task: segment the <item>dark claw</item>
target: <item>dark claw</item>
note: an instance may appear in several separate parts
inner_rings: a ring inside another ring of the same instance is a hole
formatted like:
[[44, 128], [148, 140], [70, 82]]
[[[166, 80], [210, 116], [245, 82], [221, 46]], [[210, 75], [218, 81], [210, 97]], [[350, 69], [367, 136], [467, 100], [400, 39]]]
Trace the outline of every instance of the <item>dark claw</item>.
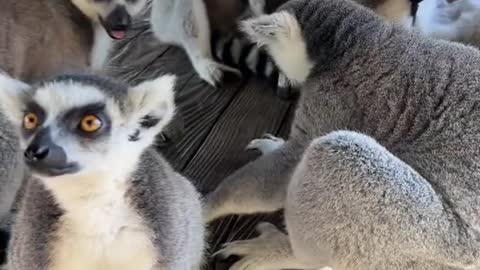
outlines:
[[283, 100], [292, 100], [297, 98], [299, 93], [299, 91], [298, 90], [291, 87], [290, 86], [282, 87], [279, 86], [276, 91], [276, 95]]
[[6, 231], [2, 230], [0, 230], [0, 265], [2, 265], [6, 260], [7, 250], [8, 244], [10, 237], [10, 233]]
[[237, 256], [230, 256], [230, 257], [222, 259], [220, 259], [214, 258], [213, 265], [214, 265], [213, 269], [220, 270], [227, 270], [236, 262], [241, 258]]

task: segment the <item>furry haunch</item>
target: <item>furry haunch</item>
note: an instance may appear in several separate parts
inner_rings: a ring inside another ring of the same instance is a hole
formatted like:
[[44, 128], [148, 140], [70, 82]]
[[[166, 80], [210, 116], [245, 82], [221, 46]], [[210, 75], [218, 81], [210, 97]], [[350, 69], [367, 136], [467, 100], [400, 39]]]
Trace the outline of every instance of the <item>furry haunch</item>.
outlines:
[[[478, 269], [480, 265], [480, 137], [480, 51], [464, 45], [434, 39], [385, 21], [366, 8], [347, 0], [299, 0], [289, 2], [274, 13], [245, 21], [242, 26], [251, 39], [261, 42], [287, 77], [303, 84], [289, 139], [285, 142], [269, 137], [254, 141], [251, 146], [262, 150], [264, 155], [240, 169], [223, 181], [205, 200], [204, 213], [206, 222], [230, 214], [247, 214], [285, 209], [286, 235], [270, 225], [260, 225], [260, 238], [230, 243], [216, 254], [225, 257], [235, 255], [243, 257], [230, 269], [320, 269], [328, 266], [336, 270], [431, 270]], [[280, 51], [296, 49], [294, 62]]]

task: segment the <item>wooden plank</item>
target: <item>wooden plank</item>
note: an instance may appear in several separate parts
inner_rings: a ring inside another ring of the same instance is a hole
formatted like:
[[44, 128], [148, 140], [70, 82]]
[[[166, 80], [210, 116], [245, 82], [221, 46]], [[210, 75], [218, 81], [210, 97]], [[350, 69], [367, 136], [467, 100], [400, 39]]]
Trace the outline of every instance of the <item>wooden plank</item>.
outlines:
[[182, 118], [184, 130], [181, 139], [173, 145], [170, 145], [161, 150], [164, 155], [172, 164], [175, 169], [182, 172], [198, 150], [216, 122], [242, 87], [242, 82], [230, 84], [221, 89], [214, 89], [210, 87], [205, 87], [198, 77], [194, 77], [179, 94], [178, 108]]
[[264, 132], [277, 133], [290, 104], [276, 97], [271, 87], [264, 82], [252, 79], [227, 108], [213, 128], [210, 134], [202, 145], [198, 152], [183, 172], [187, 177], [194, 177], [198, 179], [203, 192], [213, 189], [219, 182], [222, 179], [256, 156], [251, 152], [245, 151], [245, 147], [251, 139], [261, 136]]
[[[256, 80], [251, 80], [246, 87], [233, 101], [217, 122], [201, 147], [182, 173], [197, 182], [197, 187], [204, 193], [216, 187], [220, 181], [240, 167], [257, 157], [257, 153], [245, 151], [245, 147], [251, 139], [257, 138], [266, 132], [277, 134], [289, 110], [291, 102], [281, 100], [274, 95], [274, 91], [264, 82], [260, 82]], [[263, 220], [278, 223], [283, 219], [277, 214], [271, 215], [253, 216], [240, 218], [232, 216], [216, 221], [211, 227], [212, 238], [210, 240], [211, 251], [217, 250], [221, 243], [239, 239], [249, 238], [253, 235], [255, 226], [259, 222]], [[230, 263], [210, 261], [207, 269], [226, 269]]]
[[295, 113], [295, 111], [297, 107], [298, 99], [296, 100], [292, 100], [291, 102], [288, 110], [277, 133], [278, 136], [284, 139], [288, 139], [289, 137], [291, 126], [294, 119]]
[[134, 38], [118, 46], [111, 68], [111, 75], [133, 84], [167, 73], [172, 73], [178, 76], [175, 92], [175, 99], [177, 106], [177, 113], [174, 119], [165, 132], [172, 141], [157, 140], [159, 149], [172, 164], [175, 169], [181, 171], [196, 152], [218, 118], [244, 84], [238, 81], [226, 85], [220, 89], [214, 89], [201, 80], [195, 73], [186, 54], [180, 48], [163, 45], [157, 41], [149, 31], [143, 31]]

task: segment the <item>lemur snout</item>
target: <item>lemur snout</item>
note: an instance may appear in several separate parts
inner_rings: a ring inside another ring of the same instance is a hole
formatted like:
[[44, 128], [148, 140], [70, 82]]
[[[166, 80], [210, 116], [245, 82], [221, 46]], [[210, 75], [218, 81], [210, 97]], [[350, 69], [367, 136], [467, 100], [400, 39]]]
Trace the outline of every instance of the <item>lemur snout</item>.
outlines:
[[125, 6], [119, 4], [103, 21], [103, 18], [100, 18], [102, 24], [105, 29], [110, 37], [114, 39], [122, 39], [125, 37], [125, 33], [128, 29], [131, 23], [131, 17], [127, 10]]
[[24, 155], [27, 161], [32, 162], [38, 161], [42, 160], [46, 158], [49, 152], [49, 148], [45, 146], [30, 145], [24, 153]]
[[66, 154], [63, 148], [57, 145], [52, 141], [49, 129], [47, 128], [42, 130], [36, 135], [34, 139], [24, 152], [24, 157], [27, 165], [35, 172], [45, 175], [52, 176], [56, 176], [76, 172], [78, 169], [76, 164], [68, 163]]

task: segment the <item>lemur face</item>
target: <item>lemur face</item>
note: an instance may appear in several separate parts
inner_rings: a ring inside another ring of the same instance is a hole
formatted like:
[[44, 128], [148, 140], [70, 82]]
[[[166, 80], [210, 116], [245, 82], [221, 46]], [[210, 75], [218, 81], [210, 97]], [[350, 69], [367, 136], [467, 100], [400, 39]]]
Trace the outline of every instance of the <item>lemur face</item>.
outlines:
[[132, 18], [139, 14], [146, 6], [148, 1], [146, 0], [71, 0], [73, 4], [77, 6], [83, 13], [93, 21], [98, 22], [104, 27], [109, 36], [113, 39], [123, 39], [132, 22]]
[[[165, 126], [172, 117], [174, 112], [173, 95], [174, 77], [164, 76], [131, 88], [108, 80], [90, 76], [62, 76], [35, 86], [18, 90], [6, 89], [7, 85], [0, 74], [0, 95], [7, 115], [19, 127], [22, 151], [24, 151], [25, 160], [34, 175], [41, 179], [85, 177], [92, 175], [110, 174], [115, 171], [122, 171], [135, 166], [144, 150], [153, 143], [155, 135]], [[17, 109], [11, 106], [17, 104]]]

